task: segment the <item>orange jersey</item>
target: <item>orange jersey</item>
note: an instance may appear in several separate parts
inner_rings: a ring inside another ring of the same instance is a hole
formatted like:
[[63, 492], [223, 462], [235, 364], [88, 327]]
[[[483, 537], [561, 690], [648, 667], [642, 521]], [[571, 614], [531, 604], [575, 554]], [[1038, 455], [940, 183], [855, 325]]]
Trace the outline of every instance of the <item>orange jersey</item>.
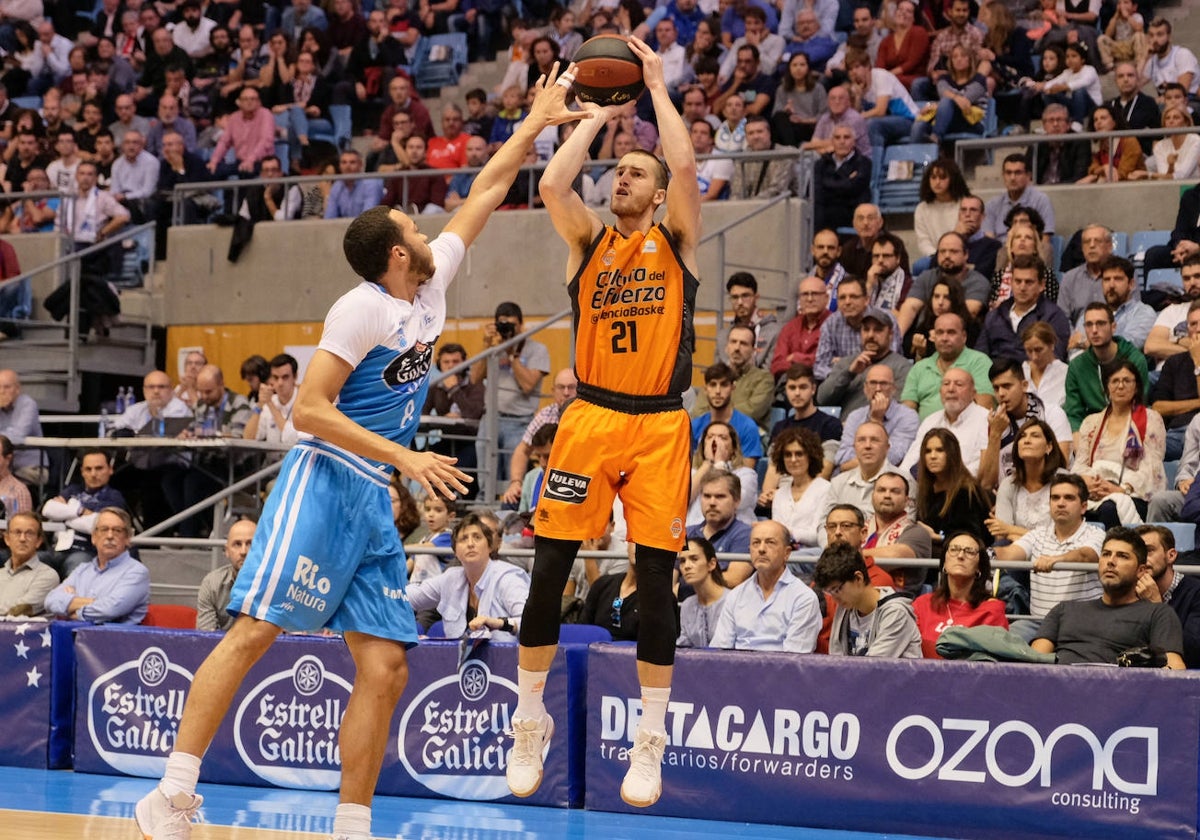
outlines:
[[573, 303], [576, 340], [576, 372], [579, 382], [618, 393], [636, 396], [674, 396], [690, 388], [695, 340], [693, 318], [698, 281], [684, 266], [671, 234], [658, 223], [645, 234], [638, 232], [628, 237], [605, 225], [584, 256], [582, 267], [567, 287]]

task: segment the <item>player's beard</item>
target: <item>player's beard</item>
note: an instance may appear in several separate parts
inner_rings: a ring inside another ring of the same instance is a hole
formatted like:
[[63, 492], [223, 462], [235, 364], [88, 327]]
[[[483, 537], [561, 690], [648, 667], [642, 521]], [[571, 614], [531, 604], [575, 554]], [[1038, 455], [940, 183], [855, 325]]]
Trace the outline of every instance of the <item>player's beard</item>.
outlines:
[[426, 249], [409, 248], [409, 252], [411, 265], [411, 269], [416, 276], [419, 277], [422, 284], [431, 279], [435, 271], [435, 266], [433, 262], [431, 253]]

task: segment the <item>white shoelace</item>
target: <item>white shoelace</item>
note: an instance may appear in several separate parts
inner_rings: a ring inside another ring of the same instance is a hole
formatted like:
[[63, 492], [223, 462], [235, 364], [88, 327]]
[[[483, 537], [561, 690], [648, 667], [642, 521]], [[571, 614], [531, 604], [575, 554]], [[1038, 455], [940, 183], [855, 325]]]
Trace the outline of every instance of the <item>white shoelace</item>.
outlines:
[[514, 744], [512, 752], [511, 763], [520, 765], [533, 763], [539, 755], [544, 744], [539, 729], [537, 721], [522, 721], [513, 723], [513, 728], [505, 733], [514, 739]]

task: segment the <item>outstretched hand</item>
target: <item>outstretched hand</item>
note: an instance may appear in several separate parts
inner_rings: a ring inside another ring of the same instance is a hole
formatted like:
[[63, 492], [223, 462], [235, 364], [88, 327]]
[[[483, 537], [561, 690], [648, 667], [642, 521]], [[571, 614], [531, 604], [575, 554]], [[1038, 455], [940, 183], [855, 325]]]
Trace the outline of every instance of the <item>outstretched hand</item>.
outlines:
[[454, 466], [458, 459], [432, 452], [416, 452], [405, 450], [404, 455], [394, 463], [404, 477], [418, 482], [429, 496], [436, 496], [452, 501], [457, 494], [465, 494], [467, 490], [466, 484], [472, 482], [472, 478]]
[[643, 79], [647, 88], [652, 91], [666, 89], [665, 78], [661, 56], [640, 39], [635, 36], [629, 36], [628, 43], [631, 49], [642, 62]]
[[530, 111], [530, 117], [542, 121], [547, 125], [557, 125], [573, 121], [593, 118], [594, 113], [587, 110], [571, 110], [565, 102], [570, 86], [569, 81], [573, 80], [576, 67], [572, 62], [563, 73], [559, 73], [560, 62], [555, 62], [549, 73], [540, 76], [535, 85], [536, 95]]

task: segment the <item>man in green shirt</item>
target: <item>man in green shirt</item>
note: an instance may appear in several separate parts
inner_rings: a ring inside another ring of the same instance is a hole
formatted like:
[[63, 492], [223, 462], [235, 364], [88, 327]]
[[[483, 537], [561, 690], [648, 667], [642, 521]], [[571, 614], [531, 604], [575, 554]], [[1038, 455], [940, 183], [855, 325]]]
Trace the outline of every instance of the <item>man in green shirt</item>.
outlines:
[[947, 370], [957, 367], [970, 373], [975, 382], [976, 402], [989, 410], [995, 405], [993, 388], [989, 378], [991, 359], [983, 353], [966, 347], [967, 333], [961, 316], [947, 311], [936, 319], [932, 335], [936, 351], [935, 355], [917, 362], [910, 371], [900, 398], [902, 403], [918, 412], [922, 420], [942, 408], [940, 394], [942, 379]]
[[1144, 383], [1148, 386], [1149, 380], [1145, 356], [1134, 344], [1120, 336], [1114, 336], [1115, 320], [1111, 309], [1104, 302], [1093, 302], [1086, 306], [1083, 317], [1084, 332], [1089, 345], [1088, 349], [1070, 362], [1066, 379], [1066, 398], [1064, 407], [1073, 431], [1078, 431], [1085, 416], [1104, 410], [1108, 402], [1101, 376], [1102, 366], [1119, 359], [1128, 359], [1137, 367]]

